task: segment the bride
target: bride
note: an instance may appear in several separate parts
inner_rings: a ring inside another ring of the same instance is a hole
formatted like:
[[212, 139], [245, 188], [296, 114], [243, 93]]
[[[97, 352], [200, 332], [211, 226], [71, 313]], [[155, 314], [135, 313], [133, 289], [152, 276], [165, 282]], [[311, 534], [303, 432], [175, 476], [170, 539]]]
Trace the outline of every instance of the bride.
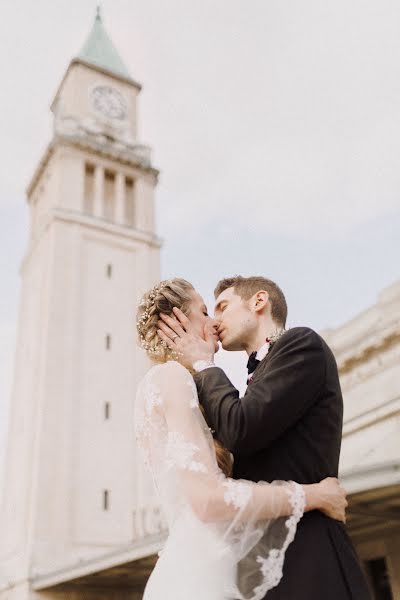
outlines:
[[161, 313], [172, 315], [173, 307], [178, 307], [187, 315], [194, 329], [217, 350], [218, 345], [217, 322], [208, 316], [203, 300], [190, 283], [182, 279], [176, 278], [160, 283], [145, 294], [138, 308], [137, 327], [140, 343], [155, 364], [147, 373], [138, 387], [135, 411], [136, 438], [152, 475], [168, 525], [169, 537], [145, 588], [144, 600], [261, 600], [281, 580], [285, 553], [296, 533], [296, 528], [304, 512], [318, 509], [334, 519], [345, 521], [346, 497], [337, 479], [328, 478], [317, 484], [301, 485], [294, 482], [254, 482], [231, 479], [232, 456], [214, 437], [205, 420], [191, 373], [158, 335], [158, 323]]

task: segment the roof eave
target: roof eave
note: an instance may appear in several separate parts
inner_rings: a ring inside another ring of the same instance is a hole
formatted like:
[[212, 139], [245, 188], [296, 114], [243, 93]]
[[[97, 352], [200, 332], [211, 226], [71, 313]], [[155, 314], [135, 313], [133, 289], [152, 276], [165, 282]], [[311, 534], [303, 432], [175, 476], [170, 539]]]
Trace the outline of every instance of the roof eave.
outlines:
[[[28, 200], [32, 195], [39, 180], [55, 149], [60, 146], [71, 146], [80, 149], [84, 151], [89, 150], [100, 156], [114, 160], [119, 160], [106, 149], [100, 149], [94, 150], [91, 146], [85, 145], [84, 140], [80, 141], [76, 141], [65, 138], [61, 136], [55, 136], [47, 146], [33, 174], [30, 179], [26, 189], [26, 193]], [[151, 164], [146, 166], [135, 160], [123, 159], [119, 158], [122, 163], [152, 174], [157, 182], [160, 171]]]
[[71, 60], [70, 66], [74, 64], [81, 64], [87, 67], [95, 70], [101, 73], [109, 76], [117, 80], [122, 81], [131, 85], [135, 86], [139, 92], [142, 88], [141, 84], [140, 84], [132, 78], [108, 69], [97, 64], [92, 62], [86, 61], [80, 57], [76, 57]]

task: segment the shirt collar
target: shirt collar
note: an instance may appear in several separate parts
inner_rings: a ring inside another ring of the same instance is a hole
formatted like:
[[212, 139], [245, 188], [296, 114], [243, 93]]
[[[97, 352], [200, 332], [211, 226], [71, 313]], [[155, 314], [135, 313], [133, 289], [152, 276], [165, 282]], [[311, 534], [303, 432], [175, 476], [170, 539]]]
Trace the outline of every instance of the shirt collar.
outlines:
[[286, 331], [287, 330], [283, 329], [281, 330], [276, 332], [268, 336], [268, 337], [263, 345], [258, 350], [256, 355], [256, 359], [260, 361], [267, 355], [272, 344], [276, 342]]
[[256, 359], [260, 361], [263, 360], [268, 353], [270, 346], [270, 342], [265, 342], [257, 352], [256, 357]]

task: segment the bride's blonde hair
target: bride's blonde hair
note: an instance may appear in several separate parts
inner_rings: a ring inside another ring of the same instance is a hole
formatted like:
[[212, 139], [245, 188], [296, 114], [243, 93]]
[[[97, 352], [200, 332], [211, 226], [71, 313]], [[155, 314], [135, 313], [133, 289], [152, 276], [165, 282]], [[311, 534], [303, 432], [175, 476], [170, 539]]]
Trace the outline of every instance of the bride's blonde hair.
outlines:
[[158, 322], [160, 319], [160, 313], [170, 315], [174, 306], [180, 308], [185, 314], [189, 314], [190, 304], [193, 298], [191, 294], [194, 290], [193, 286], [186, 280], [179, 278], [162, 281], [144, 294], [138, 308], [137, 315], [137, 330], [140, 344], [146, 351], [152, 360], [162, 363], [177, 357], [158, 336], [157, 331], [159, 329]]
[[[145, 293], [138, 307], [136, 323], [139, 342], [152, 360], [161, 363], [178, 358], [175, 352], [169, 348], [159, 337], [157, 332], [159, 328], [158, 323], [161, 314], [173, 315], [173, 307], [179, 308], [187, 317], [190, 312], [190, 306], [193, 299], [192, 294], [195, 290], [191, 283], [181, 278], [175, 278], [162, 281]], [[230, 476], [232, 472], [232, 458], [230, 452], [214, 437], [214, 442], [218, 466], [226, 476]], [[199, 406], [207, 422], [207, 419], [203, 407]]]

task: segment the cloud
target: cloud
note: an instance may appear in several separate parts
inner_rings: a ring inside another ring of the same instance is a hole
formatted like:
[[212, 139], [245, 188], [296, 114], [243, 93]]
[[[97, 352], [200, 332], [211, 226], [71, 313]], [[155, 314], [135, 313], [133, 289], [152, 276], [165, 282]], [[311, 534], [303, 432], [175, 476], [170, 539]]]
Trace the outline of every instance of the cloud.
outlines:
[[400, 63], [400, 41], [395, 24], [400, 16], [400, 6], [391, 0], [379, 5], [374, 1], [348, 3], [341, 0], [334, 4], [315, 2], [254, 4], [252, 17], [239, 22], [239, 5], [234, 2], [224, 25], [218, 19], [208, 24], [204, 18], [195, 22], [204, 35], [200, 62], [198, 38], [179, 31], [163, 59], [151, 56], [159, 65], [166, 56], [172, 68], [163, 71], [154, 90], [162, 98], [153, 115], [166, 134], [161, 140], [154, 130], [156, 154], [162, 169], [159, 193], [161, 219], [172, 234], [196, 222], [197, 228], [217, 221], [236, 227], [238, 223], [260, 231], [287, 233], [305, 237], [346, 236], [356, 227], [379, 216], [387, 215], [399, 208], [400, 179], [397, 161], [400, 151], [400, 90], [396, 64]]

